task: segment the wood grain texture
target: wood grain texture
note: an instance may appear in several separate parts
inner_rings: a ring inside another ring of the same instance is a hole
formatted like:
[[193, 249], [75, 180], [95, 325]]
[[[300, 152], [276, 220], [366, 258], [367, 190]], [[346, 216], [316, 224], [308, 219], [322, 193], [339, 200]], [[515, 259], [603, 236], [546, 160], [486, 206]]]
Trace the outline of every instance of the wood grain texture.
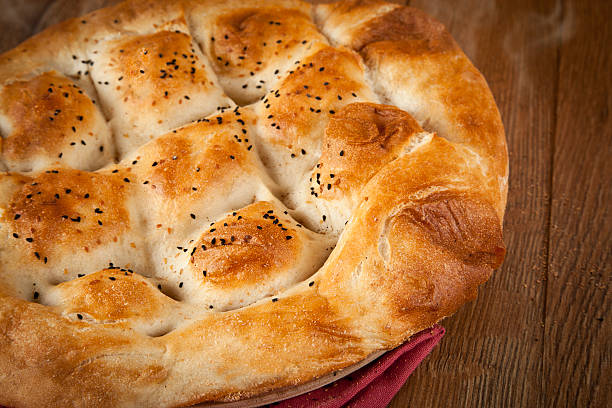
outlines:
[[609, 314], [611, 306], [609, 293], [612, 271], [610, 255], [612, 251], [612, 230], [610, 220], [610, 212], [612, 173], [612, 118], [609, 113], [612, 106], [612, 59], [610, 49], [612, 34], [610, 23], [612, 12], [612, 2], [584, 2], [575, 0], [565, 2], [563, 7], [564, 21], [563, 33], [568, 33], [559, 50], [559, 78], [553, 160], [549, 263], [547, 290], [544, 362], [545, 368], [544, 376], [548, 379], [546, 392], [551, 406], [610, 406], [611, 380], [612, 324]]
[[[487, 79], [499, 106], [506, 129], [510, 156], [510, 189], [505, 223], [506, 261], [480, 292], [479, 298], [443, 322], [448, 334], [429, 358], [417, 369], [389, 407], [514, 406], [609, 406], [612, 399], [610, 295], [612, 228], [609, 206], [612, 199], [612, 120], [609, 115], [612, 102], [612, 60], [610, 56], [612, 9], [610, 1], [581, 2], [577, 0], [499, 1], [477, 0], [414, 0], [410, 2], [441, 20]], [[88, 11], [109, 0], [29, 0], [22, 2], [0, 0], [0, 52], [12, 47], [41, 28], [69, 16]]]

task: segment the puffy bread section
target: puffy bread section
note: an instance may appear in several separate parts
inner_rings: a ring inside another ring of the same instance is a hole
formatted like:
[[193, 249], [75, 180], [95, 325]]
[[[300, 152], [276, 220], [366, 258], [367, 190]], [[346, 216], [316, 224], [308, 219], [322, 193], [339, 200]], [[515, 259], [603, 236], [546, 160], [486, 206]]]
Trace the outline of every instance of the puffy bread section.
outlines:
[[425, 138], [432, 137], [423, 131], [416, 121], [407, 113], [393, 106], [370, 103], [352, 103], [343, 108], [331, 118], [325, 130], [320, 160], [312, 171], [309, 180], [309, 193], [322, 213], [328, 214], [335, 230], [341, 230], [355, 207], [359, 204], [361, 190], [376, 173], [387, 163], [410, 151]]
[[335, 44], [341, 44], [347, 46], [353, 46], [352, 41], [355, 31], [359, 30], [361, 26], [376, 17], [384, 15], [395, 9], [400, 8], [400, 5], [394, 4], [379, 0], [347, 0], [315, 5], [314, 11], [315, 20], [323, 33]]
[[152, 335], [162, 334], [175, 326], [176, 322], [181, 320], [181, 309], [178, 303], [166, 296], [155, 287], [152, 282], [131, 270], [117, 268], [105, 269], [68, 282], [64, 282], [51, 289], [48, 295], [49, 303], [60, 311], [62, 315], [73, 321], [81, 320], [90, 324], [100, 324], [131, 328]]
[[334, 251], [320, 272], [321, 278], [320, 292], [325, 296], [332, 297], [341, 303], [354, 305], [360, 317], [359, 324], [392, 347], [405, 340], [407, 336], [425, 328], [456, 311], [458, 307], [476, 296], [478, 286], [488, 279], [493, 269], [500, 265], [505, 252], [500, 220], [496, 212], [495, 199], [485, 190], [479, 189], [483, 182], [483, 177], [476, 169], [466, 149], [435, 136], [412, 151], [389, 163], [371, 180], [361, 194], [363, 199], [353, 215]]
[[256, 197], [272, 198], [269, 188], [274, 188], [261, 165], [255, 152], [252, 129], [255, 118], [248, 108], [237, 108], [199, 121], [171, 132], [146, 145], [126, 158], [122, 163], [136, 176], [139, 191], [142, 198], [141, 207], [147, 215], [148, 236], [155, 248], [154, 252], [163, 251], [177, 240], [182, 241], [203, 225], [213, 221], [222, 214], [244, 206], [254, 201]]
[[376, 101], [377, 97], [367, 85], [363, 66], [358, 55], [347, 49], [340, 49], [322, 45], [317, 52], [305, 59], [280, 83], [278, 88], [267, 94], [265, 98], [254, 106], [258, 116], [258, 136], [261, 143], [260, 149], [264, 162], [270, 171], [273, 178], [279, 182], [284, 189], [296, 188], [309, 170], [313, 167], [321, 152], [321, 145], [324, 130], [330, 118], [344, 106], [352, 102], [361, 101]]
[[178, 278], [183, 282], [181, 294], [181, 298], [190, 303], [197, 303], [216, 310], [227, 310], [245, 306], [268, 296], [280, 293], [313, 274], [319, 269], [333, 247], [328, 237], [314, 233], [292, 219], [285, 208], [271, 202], [260, 201], [233, 212], [208, 225], [183, 247], [177, 251], [177, 255], [170, 263], [170, 268], [179, 269], [184, 272]]
[[143, 334], [130, 330], [125, 330], [90, 324], [81, 320], [74, 321], [61, 315], [51, 308], [10, 297], [2, 297], [0, 301], [0, 366], [10, 368], [8, 379], [19, 378], [19, 386], [3, 394], [3, 404], [18, 406], [24, 401], [33, 406], [65, 406], [77, 400], [93, 406], [113, 406], [126, 405], [126, 400], [137, 401], [155, 401], [155, 393], [169, 375], [170, 370], [164, 361], [164, 346]]
[[109, 38], [128, 33], [150, 34], [184, 17], [183, 2], [176, 2], [144, 0], [131, 0], [122, 2], [102, 10], [97, 10], [87, 15], [71, 19], [50, 27], [28, 39], [13, 49], [0, 55], [0, 78], [17, 78], [28, 72], [41, 73], [52, 69], [83, 82], [88, 80], [93, 62], [89, 53], [95, 45]]
[[0, 156], [10, 171], [36, 171], [50, 166], [63, 165], [83, 170], [94, 170], [112, 162], [114, 155], [114, 146], [111, 133], [102, 114], [86, 91], [68, 78], [54, 71], [49, 71], [26, 80], [19, 80], [0, 86]]
[[212, 62], [222, 87], [233, 100], [242, 105], [253, 102], [275, 86], [277, 82], [305, 56], [312, 52], [314, 44], [327, 42], [324, 36], [320, 34], [310, 17], [311, 9], [309, 4], [295, 1], [285, 2], [267, 2], [264, 8], [259, 1], [234, 1], [204, 3], [189, 14], [194, 36], [202, 46]]
[[115, 135], [116, 145], [121, 157], [150, 140], [175, 128], [207, 115], [222, 107], [232, 106], [232, 102], [218, 86], [215, 75], [207, 59], [193, 42], [183, 17], [151, 34], [128, 34], [101, 42], [91, 54], [94, 64], [91, 68], [91, 75], [108, 116]]
[[323, 372], [330, 372], [338, 368], [360, 361], [373, 351], [377, 345], [353, 330], [354, 320], [341, 311], [347, 305], [338, 305], [317, 294], [316, 286], [308, 287], [304, 285], [273, 302], [271, 298], [247, 307], [225, 313], [208, 315], [199, 321], [168, 334], [164, 339], [169, 353], [177, 356], [173, 372], [182, 372], [181, 377], [172, 375], [166, 380], [167, 389], [180, 390], [181, 396], [193, 396], [183, 401], [185, 405], [206, 401], [232, 401], [259, 394], [278, 387], [289, 386], [311, 380]]
[[[496, 210], [501, 220], [504, 211], [507, 191], [507, 171], [508, 163], [504, 129], [496, 104], [485, 80], [457, 45], [443, 25], [419, 10], [408, 7], [398, 7], [387, 13], [365, 21], [361, 25], [348, 27], [341, 33], [335, 33], [335, 40], [360, 52], [370, 70], [377, 91], [389, 102], [413, 115], [426, 130], [431, 130], [451, 141], [461, 143], [473, 151], [473, 161], [480, 166], [485, 175], [485, 186], [497, 196]], [[342, 18], [348, 11], [341, 8], [331, 12], [330, 17]]]
[[13, 281], [17, 297], [32, 298], [32, 283], [41, 284], [59, 282], [76, 278], [77, 274], [97, 271], [111, 264], [147, 271], [148, 262], [144, 253], [141, 223], [137, 200], [128, 178], [128, 172], [108, 169], [94, 174], [67, 168], [62, 168], [28, 176], [12, 174], [0, 175], [0, 210], [2, 214], [0, 221], [0, 247], [0, 271], [7, 281]]

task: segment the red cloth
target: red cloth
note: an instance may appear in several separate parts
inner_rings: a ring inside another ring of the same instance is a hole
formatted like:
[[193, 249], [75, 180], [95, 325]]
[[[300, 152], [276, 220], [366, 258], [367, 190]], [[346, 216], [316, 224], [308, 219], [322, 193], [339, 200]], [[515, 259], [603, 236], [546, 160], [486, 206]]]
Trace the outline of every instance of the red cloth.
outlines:
[[415, 335], [410, 340], [399, 347], [385, 354], [370, 364], [335, 382], [314, 391], [270, 405], [276, 408], [340, 408], [348, 404], [351, 408], [369, 408], [386, 407], [421, 361], [427, 356], [443, 336], [445, 331], [443, 327], [436, 325]]

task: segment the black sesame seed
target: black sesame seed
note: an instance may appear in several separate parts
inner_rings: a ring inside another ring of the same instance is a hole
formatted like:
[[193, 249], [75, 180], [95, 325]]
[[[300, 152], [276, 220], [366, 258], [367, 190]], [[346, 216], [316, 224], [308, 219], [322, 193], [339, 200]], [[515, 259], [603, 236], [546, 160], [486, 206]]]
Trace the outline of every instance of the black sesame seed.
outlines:
[[309, 282], [309, 285], [310, 287], [314, 285], [314, 281], [310, 281], [312, 282]]
[[108, 278], [112, 281], [115, 281], [116, 279], [116, 278], [111, 276], [111, 277]]
[[196, 219], [196, 215], [192, 213], [191, 212], [190, 216], [192, 219]]
[[286, 235], [286, 240], [288, 240], [292, 239], [292, 236], [288, 235], [287, 237]]

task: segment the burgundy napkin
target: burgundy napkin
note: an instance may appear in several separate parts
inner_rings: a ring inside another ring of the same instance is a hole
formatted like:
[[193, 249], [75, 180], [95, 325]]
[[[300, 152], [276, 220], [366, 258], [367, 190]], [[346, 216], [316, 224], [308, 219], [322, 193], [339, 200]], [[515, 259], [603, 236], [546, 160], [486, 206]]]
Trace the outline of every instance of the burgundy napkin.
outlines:
[[443, 336], [445, 331], [442, 326], [436, 325], [413, 336], [410, 340], [399, 347], [385, 354], [370, 364], [335, 382], [314, 391], [270, 405], [276, 408], [339, 408], [345, 406], [356, 408], [386, 407], [421, 361], [427, 356]]

